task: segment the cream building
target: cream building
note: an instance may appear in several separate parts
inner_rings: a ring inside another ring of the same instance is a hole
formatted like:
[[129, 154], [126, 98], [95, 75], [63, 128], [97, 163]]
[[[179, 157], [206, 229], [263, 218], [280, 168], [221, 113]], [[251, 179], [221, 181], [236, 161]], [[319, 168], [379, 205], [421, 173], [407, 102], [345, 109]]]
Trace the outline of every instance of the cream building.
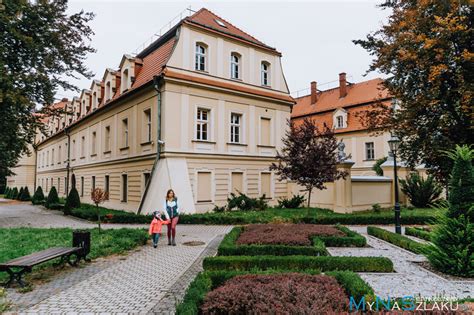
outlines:
[[55, 105], [68, 111], [61, 117], [50, 117], [47, 122], [50, 132], [48, 136], [37, 135], [36, 185], [40, 185], [47, 193], [54, 184], [62, 196], [73, 186], [77, 188], [83, 202], [90, 203], [90, 191], [97, 186], [110, 192], [105, 207], [147, 213], [160, 208], [167, 189], [173, 188], [178, 196], [184, 211], [189, 213], [206, 211], [225, 203], [230, 192], [241, 191], [253, 197], [265, 195], [272, 204], [280, 197], [287, 196], [287, 183], [278, 181], [269, 168], [282, 144], [285, 122], [289, 117], [294, 101], [290, 96], [281, 65], [281, 53], [259, 41], [206, 9], [202, 9], [184, 19], [136, 56], [124, 55], [117, 69], [106, 69], [101, 79], [93, 81], [88, 89], [84, 89], [79, 96], [70, 101], [65, 100]]

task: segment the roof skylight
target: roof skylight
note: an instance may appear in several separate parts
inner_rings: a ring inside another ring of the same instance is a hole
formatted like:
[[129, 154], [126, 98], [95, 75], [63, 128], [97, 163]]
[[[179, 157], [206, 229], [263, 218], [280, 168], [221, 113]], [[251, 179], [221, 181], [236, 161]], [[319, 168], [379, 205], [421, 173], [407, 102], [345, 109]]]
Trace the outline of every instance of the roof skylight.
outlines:
[[216, 19], [215, 20], [215, 21], [219, 26], [227, 28], [226, 24], [220, 20]]

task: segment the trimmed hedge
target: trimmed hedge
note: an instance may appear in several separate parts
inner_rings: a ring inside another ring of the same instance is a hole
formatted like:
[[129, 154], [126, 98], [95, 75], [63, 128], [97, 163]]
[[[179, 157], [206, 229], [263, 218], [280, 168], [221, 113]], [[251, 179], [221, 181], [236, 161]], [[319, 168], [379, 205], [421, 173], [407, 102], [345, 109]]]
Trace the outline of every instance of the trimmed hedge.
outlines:
[[320, 256], [326, 256], [328, 253], [323, 242], [317, 238], [313, 239], [313, 245], [311, 246], [276, 245], [236, 245], [236, 242], [244, 228], [242, 227], [234, 227], [224, 238], [218, 249], [218, 255], [227, 256], [232, 256], [245, 255], [249, 256], [260, 255], [273, 255], [280, 256], [297, 255]]
[[424, 254], [426, 251], [426, 245], [417, 242], [405, 236], [394, 233], [378, 227], [369, 226], [367, 229], [368, 234], [381, 239], [390, 243], [415, 253], [420, 254]]
[[326, 247], [331, 247], [362, 247], [366, 246], [366, 238], [356, 232], [353, 231], [348, 228], [343, 226], [338, 225], [335, 227], [347, 235], [342, 237], [340, 236], [317, 236], [318, 239], [322, 240]]
[[431, 233], [425, 230], [419, 228], [411, 227], [406, 227], [405, 230], [405, 235], [409, 235], [414, 236], [427, 241], [431, 241]]
[[[199, 314], [199, 310], [208, 292], [224, 284], [224, 282], [238, 275], [249, 274], [277, 274], [291, 272], [295, 272], [291, 270], [278, 271], [272, 270], [266, 271], [205, 271], [198, 274], [186, 291], [183, 301], [176, 307], [176, 315], [189, 314]], [[337, 282], [343, 287], [348, 296], [352, 296], [357, 300], [363, 297], [368, 297], [374, 295], [373, 289], [357, 274], [349, 271], [332, 271], [325, 274], [336, 278]], [[315, 275], [321, 273], [317, 270], [298, 271], [302, 273]]]
[[250, 270], [254, 269], [259, 270], [277, 269], [290, 270], [318, 269], [322, 271], [328, 271], [347, 270], [357, 272], [393, 272], [393, 264], [390, 259], [383, 257], [349, 257], [315, 256], [218, 256], [204, 258], [203, 265], [204, 270]]
[[[107, 208], [99, 207], [100, 214], [102, 222], [107, 223], [129, 223], [146, 224], [152, 222], [152, 215], [138, 215], [134, 213], [124, 211], [108, 209]], [[71, 209], [71, 215], [87, 220], [92, 221], [98, 221], [96, 207], [97, 206], [88, 204], [81, 204], [79, 208]]]

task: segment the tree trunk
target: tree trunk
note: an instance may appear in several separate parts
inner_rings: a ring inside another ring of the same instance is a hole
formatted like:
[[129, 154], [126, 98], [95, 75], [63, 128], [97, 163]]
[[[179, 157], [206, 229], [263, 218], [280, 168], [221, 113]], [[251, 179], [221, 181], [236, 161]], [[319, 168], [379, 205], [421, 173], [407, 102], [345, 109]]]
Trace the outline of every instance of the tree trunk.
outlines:
[[99, 235], [101, 232], [101, 222], [100, 211], [98, 205], [96, 205], [97, 209], [98, 225]]

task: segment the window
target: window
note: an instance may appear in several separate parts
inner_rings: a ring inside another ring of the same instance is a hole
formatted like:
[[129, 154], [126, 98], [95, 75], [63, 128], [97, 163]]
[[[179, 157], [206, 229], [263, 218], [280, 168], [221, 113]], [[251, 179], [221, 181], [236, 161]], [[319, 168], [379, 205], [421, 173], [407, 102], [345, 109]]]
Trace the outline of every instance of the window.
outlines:
[[49, 164], [49, 151], [47, 151], [46, 154], [46, 166], [50, 165]]
[[107, 195], [107, 201], [109, 198], [110, 182], [110, 178], [109, 175], [106, 175], [105, 178], [105, 192]]
[[271, 173], [261, 173], [261, 188], [260, 190], [262, 197], [264, 194], [266, 199], [271, 199]]
[[64, 145], [65, 154], [64, 155], [65, 157], [64, 162], [67, 162], [68, 154], [68, 144], [67, 141]]
[[344, 128], [344, 121], [343, 116], [337, 116], [336, 119], [336, 128]]
[[105, 129], [105, 152], [109, 152], [111, 149], [111, 143], [110, 130], [110, 126], [106, 126]]
[[230, 140], [231, 143], [240, 143], [241, 141], [241, 128], [242, 114], [233, 113], [231, 114], [230, 135], [231, 139]]
[[151, 112], [151, 109], [148, 109], [144, 111], [145, 132], [144, 142], [151, 142], [152, 138]]
[[97, 177], [93, 176], [91, 178], [91, 184], [92, 186], [91, 191], [95, 190], [96, 186], [96, 178]]
[[92, 109], [95, 110], [97, 106], [97, 93], [95, 92], [93, 92], [92, 99]]
[[202, 44], [196, 44], [195, 59], [195, 70], [201, 71], [205, 71], [206, 69], [206, 47]]
[[129, 73], [128, 69], [126, 69], [122, 72], [121, 85], [121, 93], [122, 93], [128, 90], [129, 86]]
[[54, 164], [55, 151], [56, 150], [52, 149], [51, 154], [51, 166], [55, 165]]
[[64, 194], [68, 195], [67, 194], [67, 177], [64, 177]]
[[58, 185], [57, 190], [58, 194], [60, 191], [60, 179], [58, 176], [57, 181], [57, 187]]
[[80, 194], [82, 198], [84, 195], [84, 177], [81, 177], [81, 192]]
[[206, 141], [210, 138], [208, 132], [209, 134], [209, 117], [210, 111], [206, 109], [198, 108], [197, 113], [196, 135], [196, 139]]
[[85, 136], [82, 136], [81, 139], [81, 158], [85, 157]]
[[75, 152], [76, 148], [76, 143], [74, 139], [72, 142], [71, 159], [74, 160], [75, 160], [76, 150]]
[[122, 125], [123, 147], [126, 148], [129, 146], [129, 139], [128, 123], [128, 119], [123, 119], [122, 121]]
[[210, 202], [212, 201], [211, 196], [211, 172], [198, 172], [197, 177], [197, 202]]
[[262, 62], [261, 65], [261, 85], [268, 86], [270, 85], [269, 78], [270, 64], [266, 62]]
[[234, 53], [232, 53], [231, 56], [231, 78], [234, 79], [239, 79], [240, 77], [240, 57], [238, 54]]
[[95, 131], [93, 132], [92, 133], [92, 140], [91, 155], [96, 155], [96, 140], [97, 136]]
[[86, 111], [85, 100], [82, 100], [82, 105], [81, 114], [84, 115], [86, 114]]
[[244, 193], [243, 188], [243, 173], [241, 172], [232, 172], [231, 177], [231, 193], [235, 193], [236, 194], [240, 192]]
[[112, 95], [111, 82], [109, 81], [107, 81], [105, 91], [105, 101], [107, 101], [111, 99]]
[[122, 174], [121, 178], [122, 180], [122, 196], [121, 201], [123, 202], [127, 202], [128, 192], [128, 178], [127, 174]]
[[262, 117], [260, 120], [260, 145], [266, 146], [270, 146], [271, 144], [271, 119]]
[[367, 142], [366, 144], [365, 142], [366, 159], [367, 160], [373, 160], [375, 159], [374, 142]]
[[45, 191], [48, 191], [48, 178], [45, 179], [46, 184], [45, 187]]
[[61, 158], [62, 148], [63, 147], [59, 146], [58, 151], [58, 164], [62, 163], [61, 162]]

